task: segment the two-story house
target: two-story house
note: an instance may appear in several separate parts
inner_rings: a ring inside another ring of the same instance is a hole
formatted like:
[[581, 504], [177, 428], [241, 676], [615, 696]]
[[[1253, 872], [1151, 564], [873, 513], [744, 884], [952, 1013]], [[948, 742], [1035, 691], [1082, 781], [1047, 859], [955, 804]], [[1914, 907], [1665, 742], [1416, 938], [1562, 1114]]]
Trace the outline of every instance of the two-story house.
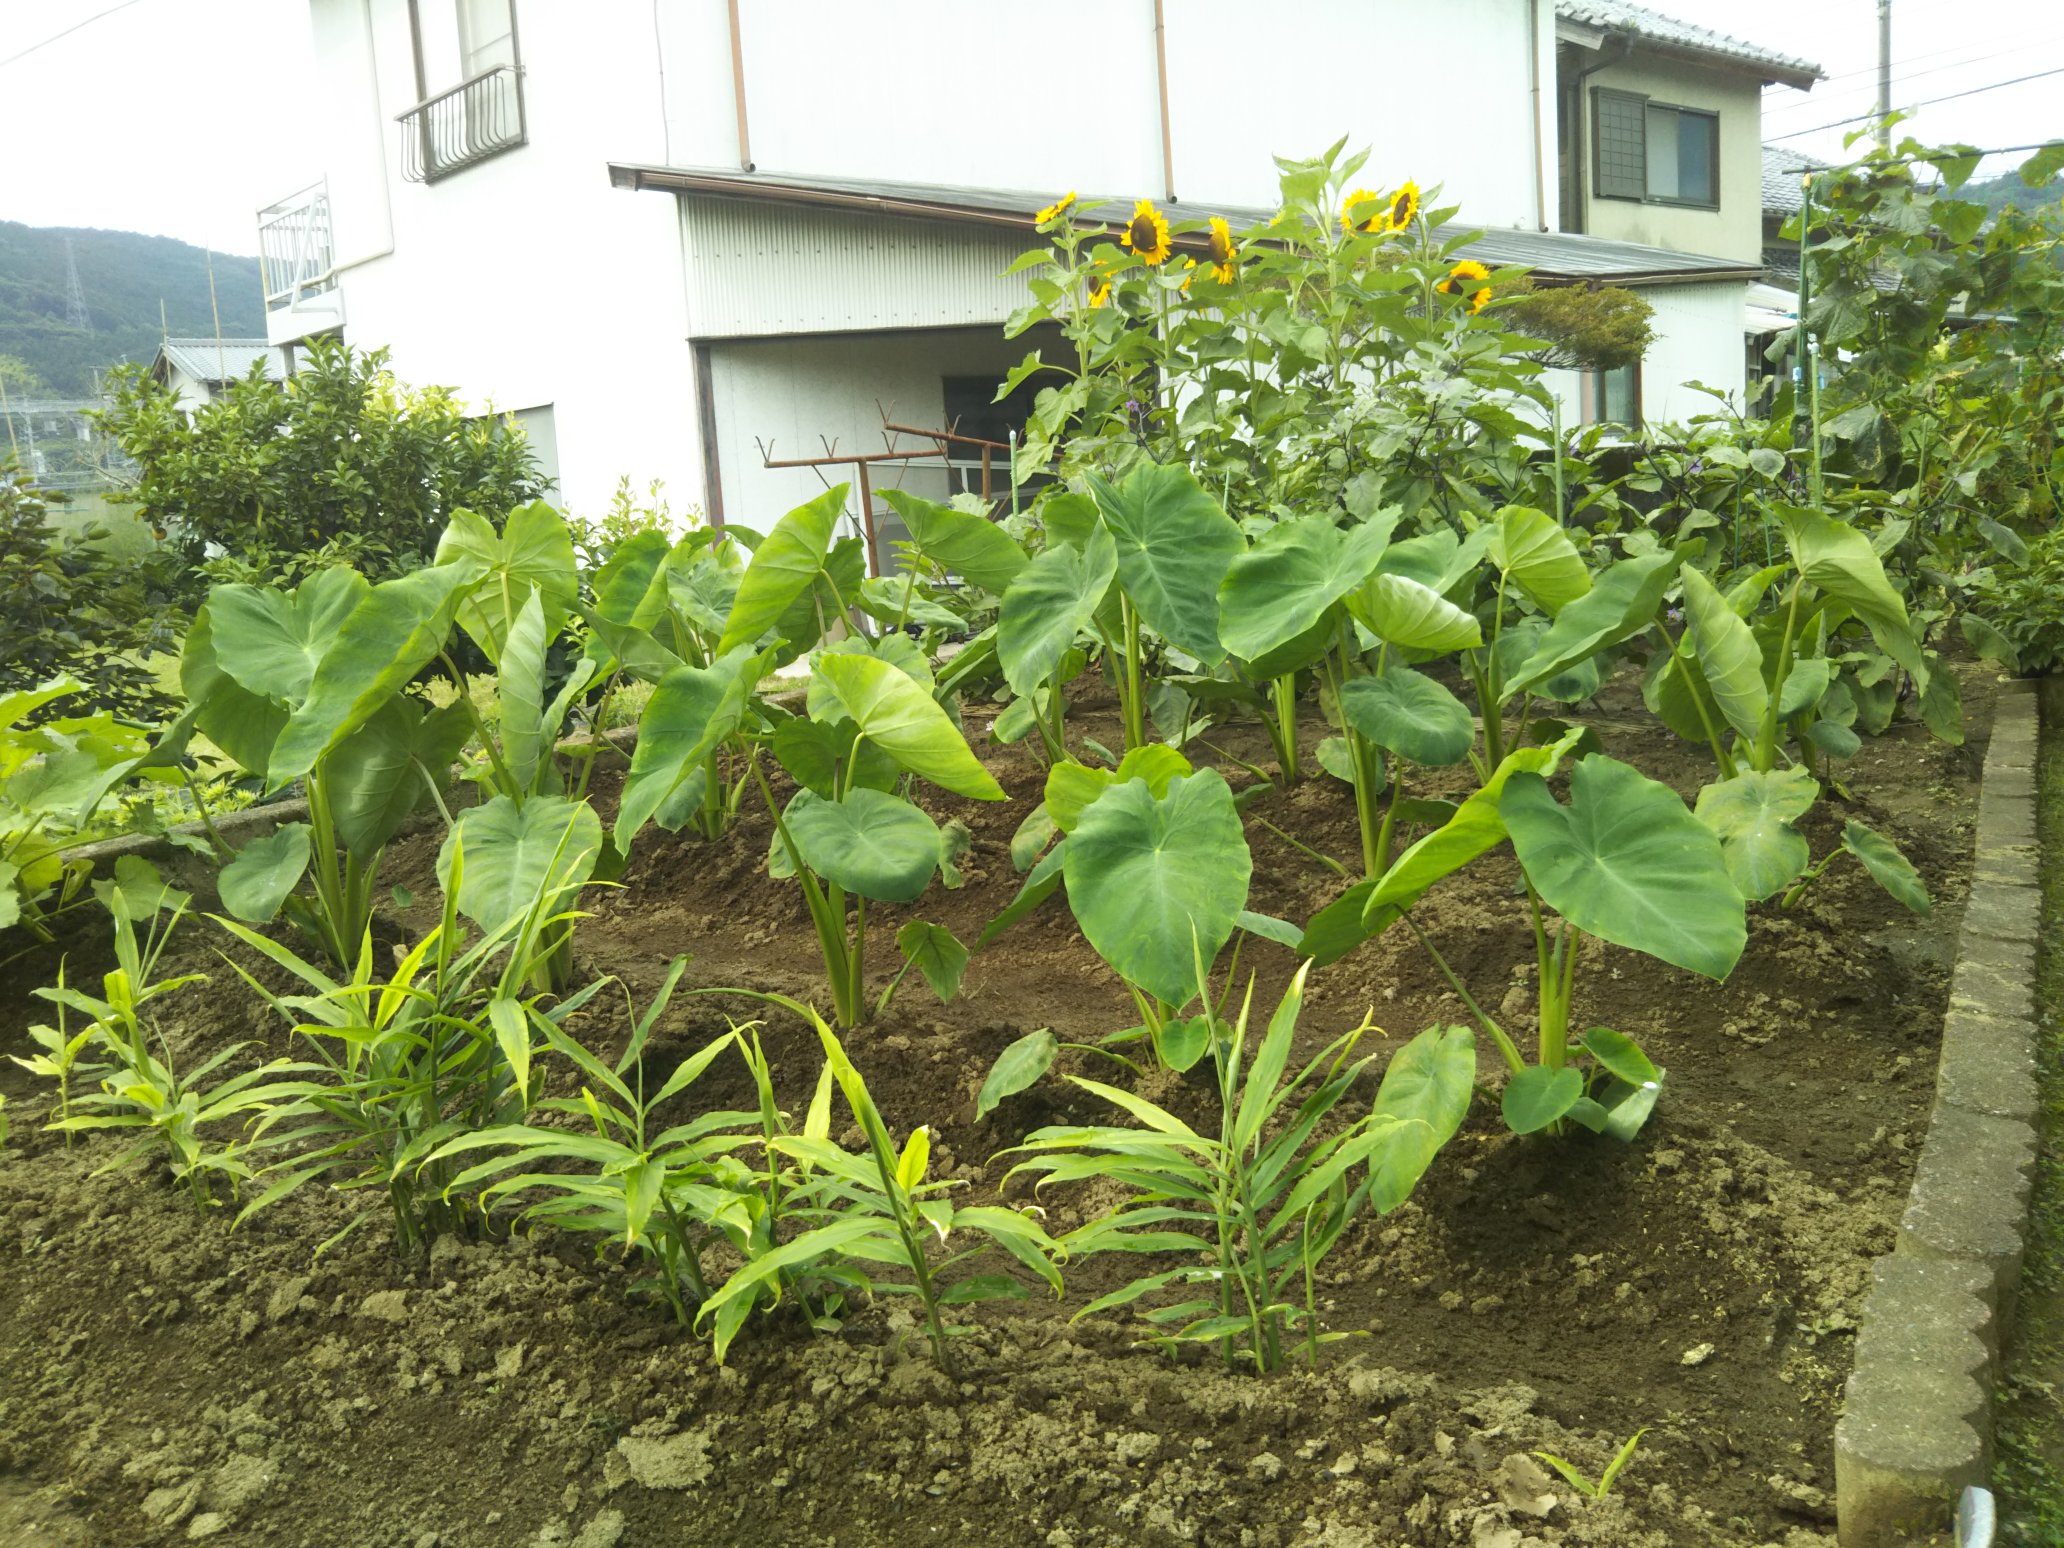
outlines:
[[1485, 231], [1484, 258], [1528, 265], [1547, 281], [1629, 283], [1656, 301], [1659, 337], [1643, 378], [1641, 409], [1652, 418], [1681, 411], [1676, 381], [1740, 382], [1742, 288], [1761, 271], [1756, 243], [1698, 245], [1674, 228], [1567, 231], [1558, 172], [1567, 21], [1553, 0], [1290, 0], [1260, 20], [1235, 0], [1057, 0], [1033, 10], [929, 0], [658, 0], [641, 8], [550, 5], [534, 0], [308, 0], [319, 71], [306, 90], [330, 136], [321, 182], [260, 215], [274, 343], [339, 332], [355, 345], [389, 345], [397, 371], [519, 415], [554, 444], [563, 500], [577, 510], [597, 509], [619, 476], [665, 479], [674, 500], [756, 525], [856, 472], [942, 494], [955, 460], [972, 480], [977, 449], [898, 437], [933, 458], [803, 468], [806, 459], [885, 452], [884, 422], [1005, 434], [1009, 415], [987, 409], [997, 383], [1028, 346], [1001, 336], [1024, 282], [1001, 272], [1031, 243], [1035, 211], [1064, 190], [1156, 198], [1173, 217], [1256, 216], [1275, 203], [1273, 152], [1308, 154], [1340, 138], [1372, 146], [1371, 184], [1417, 179]]
[[[1557, 0], [1558, 206], [1562, 230], [1765, 265], [1766, 163], [1761, 137], [1761, 88], [1774, 82], [1808, 91], [1822, 77], [1818, 65], [1620, 0]], [[1680, 387], [1688, 379], [1731, 388], [1743, 385], [1742, 367], [1715, 378], [1691, 370], [1690, 356], [1666, 343], [1640, 364], [1584, 383], [1582, 409], [1587, 419], [1672, 418], [1703, 407]], [[1663, 341], [1682, 335], [1668, 314], [1679, 298], [1655, 297]], [[1737, 326], [1755, 351], [1765, 319], [1745, 312]]]

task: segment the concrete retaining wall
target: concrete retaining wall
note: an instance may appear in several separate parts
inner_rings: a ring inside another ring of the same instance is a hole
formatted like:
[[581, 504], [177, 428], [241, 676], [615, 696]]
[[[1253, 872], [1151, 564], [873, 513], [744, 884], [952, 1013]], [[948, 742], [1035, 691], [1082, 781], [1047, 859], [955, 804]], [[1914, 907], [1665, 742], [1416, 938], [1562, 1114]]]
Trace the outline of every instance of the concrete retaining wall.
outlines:
[[2039, 721], [2033, 683], [2002, 686], [1983, 772], [1971, 889], [1962, 924], [1944, 1027], [1935, 1103], [1894, 1252], [1876, 1262], [1836, 1437], [1838, 1532], [1842, 1548], [1876, 1548], [1905, 1541], [1944, 1541], [1962, 1488], [1985, 1482], [1991, 1466], [1992, 1404], [2005, 1332], [2012, 1321], [2038, 1136], [2036, 973], [2040, 904], [2035, 772]]

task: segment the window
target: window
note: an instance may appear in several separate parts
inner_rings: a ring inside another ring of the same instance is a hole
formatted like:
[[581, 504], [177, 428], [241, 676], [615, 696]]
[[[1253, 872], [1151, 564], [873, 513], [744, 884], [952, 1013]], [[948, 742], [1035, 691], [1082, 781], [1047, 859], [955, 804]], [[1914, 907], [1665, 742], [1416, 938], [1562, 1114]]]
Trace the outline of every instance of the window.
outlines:
[[1581, 411], [1584, 424], [1612, 424], [1634, 430], [1641, 425], [1641, 368], [1637, 363], [1604, 371], [1588, 371], [1583, 374], [1581, 392]]
[[1718, 208], [1718, 114], [1652, 102], [1639, 95], [1600, 88], [1594, 91], [1595, 189], [1600, 197]]
[[402, 115], [405, 177], [412, 181], [431, 182], [527, 142], [522, 83], [514, 0], [409, 0], [418, 104]]

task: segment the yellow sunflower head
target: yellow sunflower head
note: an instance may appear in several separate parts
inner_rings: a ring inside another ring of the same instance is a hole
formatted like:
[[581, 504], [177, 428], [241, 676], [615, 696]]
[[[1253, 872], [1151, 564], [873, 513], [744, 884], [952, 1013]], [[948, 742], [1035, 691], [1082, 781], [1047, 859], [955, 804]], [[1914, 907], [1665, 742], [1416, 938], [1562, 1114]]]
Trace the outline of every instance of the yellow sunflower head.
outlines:
[[1343, 202], [1341, 217], [1343, 229], [1350, 233], [1357, 231], [1374, 234], [1387, 230], [1387, 211], [1382, 196], [1368, 189], [1355, 189]]
[[[1455, 264], [1444, 279], [1439, 282], [1436, 288], [1442, 293], [1452, 295], [1461, 294], [1468, 284], [1481, 282], [1489, 279], [1489, 270], [1481, 263], [1474, 260], [1464, 259]], [[1483, 294], [1488, 297], [1487, 289]]]
[[1419, 214], [1421, 201], [1419, 184], [1408, 179], [1391, 198], [1386, 214], [1390, 231], [1402, 231], [1409, 227]]
[[1092, 310], [1101, 308], [1109, 302], [1111, 294], [1111, 284], [1108, 277], [1099, 276], [1091, 279], [1088, 294], [1088, 305]]
[[1480, 288], [1474, 292], [1470, 299], [1469, 308], [1472, 315], [1479, 313], [1486, 307], [1492, 298], [1492, 289], [1487, 286]]
[[1226, 218], [1214, 216], [1209, 221], [1208, 249], [1214, 277], [1221, 285], [1232, 285], [1236, 274], [1237, 248]]
[[1197, 266], [1197, 262], [1193, 257], [1185, 260], [1184, 268], [1185, 273], [1181, 286], [1182, 294], [1189, 294]]
[[1172, 254], [1169, 223], [1150, 200], [1142, 199], [1137, 202], [1134, 213], [1121, 232], [1121, 243], [1148, 265], [1160, 265]]
[[1042, 227], [1056, 220], [1070, 210], [1077, 198], [1077, 193], [1071, 190], [1052, 204], [1039, 210], [1035, 216], [1035, 223]]

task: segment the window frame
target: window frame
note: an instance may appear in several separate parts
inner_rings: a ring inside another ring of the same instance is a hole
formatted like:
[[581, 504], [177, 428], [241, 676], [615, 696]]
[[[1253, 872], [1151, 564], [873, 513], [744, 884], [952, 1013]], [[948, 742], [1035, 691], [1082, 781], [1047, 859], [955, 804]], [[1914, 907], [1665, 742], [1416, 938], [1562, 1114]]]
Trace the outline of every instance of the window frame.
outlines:
[[[1612, 87], [1593, 86], [1590, 119], [1592, 193], [1596, 198], [1716, 212], [1720, 209], [1721, 185], [1721, 111], [1656, 100], [1645, 94]], [[1656, 109], [1711, 121], [1711, 198], [1702, 200], [1654, 194], [1648, 187], [1646, 153], [1647, 147], [1646, 114]], [[1638, 195], [1606, 191], [1603, 173], [1603, 135], [1600, 122], [1602, 103], [1608, 99], [1639, 104], [1643, 123], [1642, 193]]]
[[[1624, 430], [1631, 433], [1640, 431], [1645, 425], [1643, 361], [1636, 361], [1613, 370], [1587, 369], [1580, 373], [1579, 408], [1581, 423], [1586, 427], [1603, 425]], [[1629, 372], [1629, 401], [1632, 422], [1608, 417], [1606, 413], [1607, 378], [1621, 371]]]

